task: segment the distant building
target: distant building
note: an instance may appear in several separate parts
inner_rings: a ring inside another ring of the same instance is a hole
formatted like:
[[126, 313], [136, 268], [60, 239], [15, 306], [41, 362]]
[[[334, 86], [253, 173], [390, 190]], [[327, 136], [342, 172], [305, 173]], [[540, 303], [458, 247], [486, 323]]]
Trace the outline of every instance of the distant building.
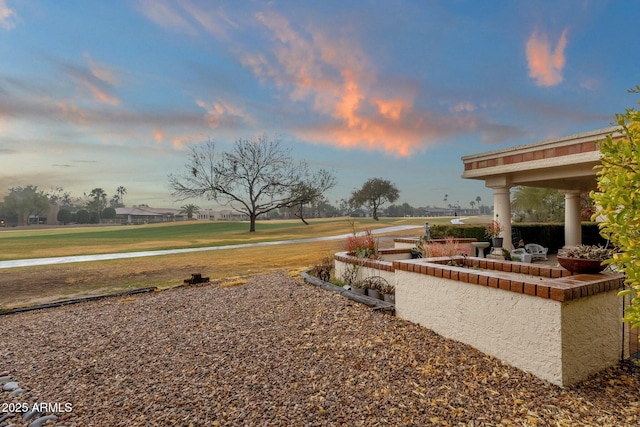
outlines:
[[[126, 223], [131, 224], [157, 223], [188, 220], [187, 215], [179, 209], [173, 208], [154, 208], [146, 206], [136, 206], [132, 207], [116, 208], [116, 217]], [[245, 215], [232, 210], [222, 210], [202, 209], [197, 212], [195, 212], [192, 219], [199, 220], [243, 221], [249, 218]]]
[[475, 216], [480, 214], [479, 209], [463, 208], [459, 208], [453, 207], [449, 208], [427, 207], [428, 208], [423, 208], [424, 216], [429, 217], [452, 216], [462, 216], [460, 215], [469, 216]]
[[177, 221], [187, 220], [186, 214], [182, 213], [180, 209], [170, 208], [153, 208], [146, 206], [135, 206], [133, 207], [116, 208], [116, 217], [129, 224], [136, 224], [153, 223]]
[[243, 221], [248, 220], [248, 216], [233, 210], [221, 210], [203, 209], [194, 214], [194, 218], [200, 220], [207, 220], [230, 221]]

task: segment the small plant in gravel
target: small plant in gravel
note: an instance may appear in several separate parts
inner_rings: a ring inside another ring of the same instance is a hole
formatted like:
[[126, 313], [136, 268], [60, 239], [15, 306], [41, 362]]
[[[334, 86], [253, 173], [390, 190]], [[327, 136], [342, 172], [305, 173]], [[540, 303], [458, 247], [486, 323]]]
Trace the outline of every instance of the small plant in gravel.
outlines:
[[311, 270], [310, 273], [321, 280], [328, 282], [331, 280], [331, 274], [334, 267], [334, 262], [332, 257], [327, 256], [322, 259], [320, 263], [316, 264]]

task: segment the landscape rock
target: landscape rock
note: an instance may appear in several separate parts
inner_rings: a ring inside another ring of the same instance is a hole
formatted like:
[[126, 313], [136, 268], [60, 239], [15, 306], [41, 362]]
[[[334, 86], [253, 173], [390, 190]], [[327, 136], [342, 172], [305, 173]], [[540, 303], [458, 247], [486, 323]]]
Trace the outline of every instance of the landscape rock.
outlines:
[[40, 418], [36, 420], [29, 424], [29, 427], [40, 427], [42, 426], [49, 421], [55, 421], [59, 418], [55, 415], [48, 415]]
[[12, 413], [10, 412], [0, 416], [0, 422], [4, 422], [6, 420], [10, 418], [15, 417], [15, 413]]
[[23, 414], [23, 419], [24, 421], [28, 421], [31, 419], [41, 417], [39, 416], [43, 415], [39, 410], [35, 409], [31, 409], [31, 410]]
[[14, 398], [26, 392], [27, 390], [22, 388], [18, 388], [10, 393], [9, 396], [10, 398]]
[[19, 386], [18, 382], [12, 381], [8, 382], [3, 385], [3, 390], [6, 391], [11, 391], [15, 390], [19, 388]]
[[242, 286], [222, 287], [216, 284], [179, 288], [140, 296], [133, 300], [109, 299], [9, 315], [3, 319], [3, 331], [21, 351], [5, 351], [2, 361], [22, 383], [37, 391], [37, 402], [69, 402], [73, 410], [42, 416], [58, 415], [58, 423], [73, 426], [128, 426], [191, 425], [400, 426], [444, 425], [504, 426], [627, 426], [640, 425], [638, 398], [640, 372], [623, 364], [600, 373], [573, 387], [559, 388], [463, 344], [442, 337], [425, 328], [377, 311], [339, 295], [279, 273], [256, 276]]

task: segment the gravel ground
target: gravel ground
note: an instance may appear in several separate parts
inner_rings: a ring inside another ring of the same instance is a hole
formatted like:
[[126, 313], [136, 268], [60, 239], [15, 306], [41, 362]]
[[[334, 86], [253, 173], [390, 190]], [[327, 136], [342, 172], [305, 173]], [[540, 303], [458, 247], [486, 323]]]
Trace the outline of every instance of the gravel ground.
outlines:
[[460, 343], [447, 340], [422, 327], [370, 309], [337, 295], [279, 273], [255, 277], [245, 285], [223, 288], [215, 283], [124, 298], [116, 298], [1, 317], [0, 371], [6, 371], [30, 392], [11, 400], [4, 391], [0, 402], [45, 402], [72, 405], [71, 412], [58, 411], [58, 426], [279, 426], [500, 425], [623, 426], [640, 425], [640, 373], [621, 366], [602, 373], [579, 385], [562, 390]]

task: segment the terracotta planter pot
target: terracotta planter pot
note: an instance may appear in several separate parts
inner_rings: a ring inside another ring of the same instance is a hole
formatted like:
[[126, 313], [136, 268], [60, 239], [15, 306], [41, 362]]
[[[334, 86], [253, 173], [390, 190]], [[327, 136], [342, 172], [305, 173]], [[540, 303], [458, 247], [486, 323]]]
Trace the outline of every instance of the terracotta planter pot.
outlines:
[[605, 269], [607, 265], [602, 265], [602, 260], [596, 260], [576, 258], [564, 257], [558, 256], [557, 259], [560, 265], [564, 268], [568, 270], [573, 273], [580, 274], [595, 274], [599, 273]]

